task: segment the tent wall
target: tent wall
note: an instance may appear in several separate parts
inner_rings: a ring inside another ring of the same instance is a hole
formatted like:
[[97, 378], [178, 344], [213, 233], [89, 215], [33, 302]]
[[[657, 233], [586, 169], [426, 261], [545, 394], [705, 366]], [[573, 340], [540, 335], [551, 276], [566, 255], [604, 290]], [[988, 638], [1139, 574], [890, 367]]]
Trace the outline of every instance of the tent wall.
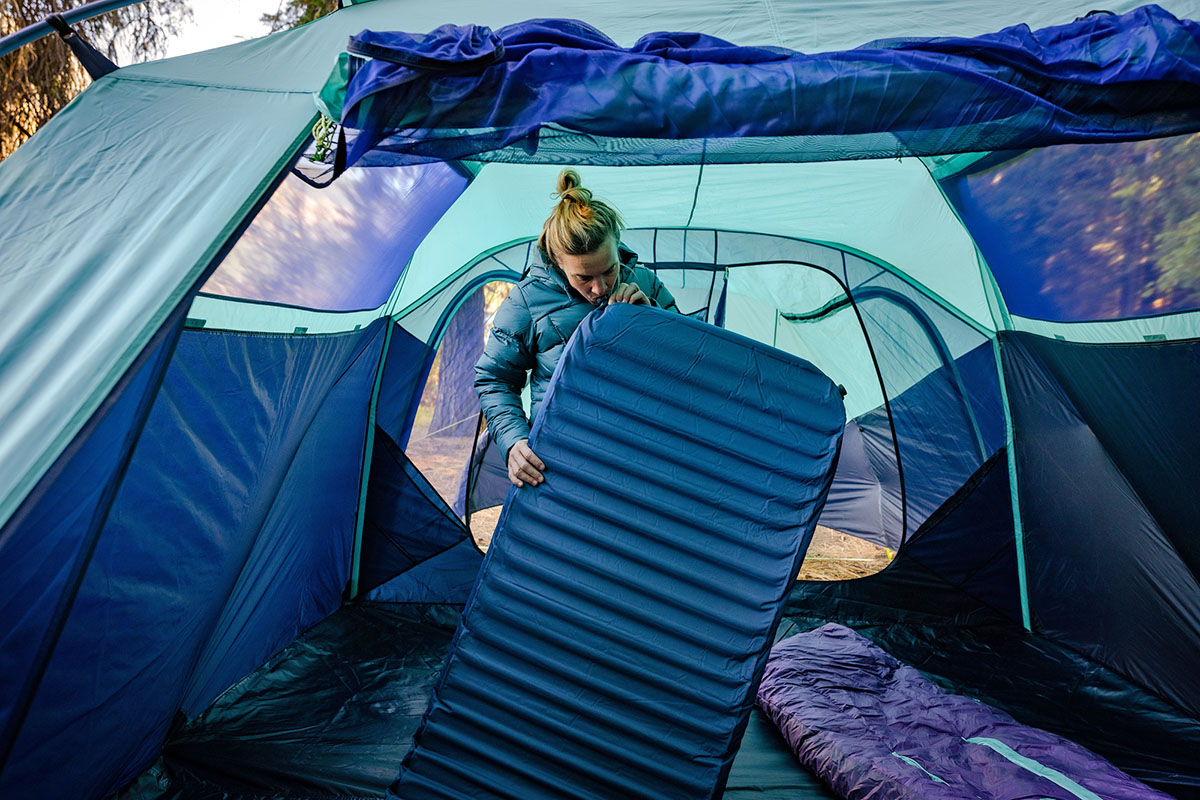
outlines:
[[[2, 779], [4, 796], [103, 796], [119, 787], [154, 759], [175, 713], [198, 714], [215, 696], [340, 604], [348, 575], [367, 409], [383, 336], [381, 323], [363, 331], [331, 336], [281, 337], [186, 331], [180, 340], [88, 568], [77, 599]], [[60, 768], [65, 754], [70, 754], [70, 769]]]
[[[294, 152], [313, 117], [311, 100], [350, 35], [364, 28], [430, 30], [445, 21], [446, 9], [421, 3], [376, 1], [344, 9], [312, 24], [280, 34], [198, 54], [125, 68], [100, 79], [0, 168], [0, 203], [7, 224], [5, 262], [21, 268], [4, 270], [0, 306], [0, 349], [10, 356], [0, 365], [0, 409], [6, 421], [0, 437], [0, 520], [6, 519], [106, 396], [161, 322], [166, 310], [189, 289], [229, 233]], [[495, 26], [535, 17], [562, 16], [586, 19], [626, 46], [661, 20], [676, 30], [700, 30], [742, 44], [782, 45], [806, 52], [853, 47], [884, 35], [976, 35], [996, 26], [992, 10], [880, 0], [847, 11], [843, 5], [777, 7], [773, 4], [728, 6], [672, 0], [639, 7], [639, 14], [586, 2], [499, 4], [469, 0], [454, 5], [455, 17]], [[1086, 3], [1026, 3], [1009, 11], [1035, 27], [1067, 21], [1088, 11]], [[1193, 0], [1167, 4], [1178, 16], [1198, 16], [1200, 5]], [[713, 211], [725, 215], [730, 207], [718, 193]], [[55, 219], [55, 236], [41, 235], [47, 219]], [[70, 345], [84, 336], [94, 345], [85, 351]]]
[[[636, 228], [625, 231], [623, 241], [678, 287], [699, 280], [704, 298], [716, 291], [712, 268], [721, 272], [720, 304], [723, 326], [808, 359], [849, 390], [845, 403], [858, 422], [850, 447], [861, 445], [830, 492], [824, 524], [896, 548], [904, 537], [906, 495], [909, 535], [1003, 443], [1003, 416], [989, 336], [967, 316], [949, 311], [937, 297], [899, 275], [893, 266], [827, 245], [779, 236], [699, 228]], [[482, 252], [455, 275], [398, 314], [405, 328], [435, 342], [449, 321], [449, 315], [476, 284], [491, 278], [513, 280], [524, 272], [532, 251], [528, 241]], [[482, 497], [498, 501], [506, 487], [480, 479], [468, 504], [479, 509]], [[900, 438], [900, 463], [914, 462], [907, 483], [901, 486], [893, 434]], [[894, 401], [892, 418], [884, 406], [885, 393]], [[857, 304], [857, 310], [846, 300], [846, 287]], [[413, 289], [408, 277], [401, 294]], [[477, 358], [479, 344], [468, 350]]]
[[1005, 374], [1017, 443], [1017, 470], [1034, 630], [1075, 648], [1200, 718], [1200, 700], [1195, 691], [1194, 668], [1200, 657], [1200, 550], [1196, 542], [1196, 458], [1200, 420], [1196, 400], [1200, 393], [1200, 346], [1193, 342], [1129, 345], [1084, 345], [1014, 333], [1001, 335]]
[[2, 164], [0, 183], [7, 242], [0, 305], [0, 409], [6, 422], [0, 429], [0, 519], [5, 519], [108, 393], [289, 159], [312, 113], [304, 97], [246, 92], [209, 86], [180, 87], [157, 82], [125, 79], [119, 71], [99, 80]]
[[35, 688], [43, 680], [46, 666], [68, 617], [93, 549], [146, 418], [182, 325], [182, 313], [177, 313], [156, 337], [70, 448], [66, 450], [0, 531], [0, 579], [8, 591], [0, 605], [7, 623], [0, 632], [0, 684], [7, 688], [0, 695], [0, 761], [7, 762], [19, 730], [23, 727]]

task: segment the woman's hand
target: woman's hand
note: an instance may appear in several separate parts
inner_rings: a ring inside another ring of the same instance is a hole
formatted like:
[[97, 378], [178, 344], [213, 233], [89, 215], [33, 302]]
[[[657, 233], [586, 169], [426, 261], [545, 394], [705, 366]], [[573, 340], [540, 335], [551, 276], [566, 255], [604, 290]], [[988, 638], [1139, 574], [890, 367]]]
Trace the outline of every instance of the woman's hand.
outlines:
[[516, 487], [523, 487], [526, 482], [534, 486], [538, 485], [544, 481], [542, 471], [546, 469], [545, 465], [534, 453], [528, 445], [528, 439], [521, 439], [510, 448], [507, 458], [507, 467], [510, 480]]
[[618, 283], [612, 291], [607, 302], [612, 303], [651, 304], [648, 298], [636, 283], [627, 283], [629, 284]]

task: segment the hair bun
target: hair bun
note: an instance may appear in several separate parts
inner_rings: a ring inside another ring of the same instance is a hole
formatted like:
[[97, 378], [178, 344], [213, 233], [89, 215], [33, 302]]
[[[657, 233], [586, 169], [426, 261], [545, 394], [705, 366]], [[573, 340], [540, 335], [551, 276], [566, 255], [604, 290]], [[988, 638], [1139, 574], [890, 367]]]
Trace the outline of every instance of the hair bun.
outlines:
[[566, 167], [558, 175], [555, 186], [555, 194], [559, 199], [543, 226], [542, 232], [538, 239], [538, 248], [546, 265], [557, 266], [559, 255], [578, 255], [594, 252], [607, 242], [618, 243], [625, 224], [617, 211], [603, 201], [594, 199], [591, 191], [583, 187], [578, 171]]
[[592, 195], [591, 191], [583, 187], [581, 179], [577, 171], [567, 167], [559, 173], [556, 184], [556, 193], [562, 202], [576, 203], [587, 206], [591, 201]]

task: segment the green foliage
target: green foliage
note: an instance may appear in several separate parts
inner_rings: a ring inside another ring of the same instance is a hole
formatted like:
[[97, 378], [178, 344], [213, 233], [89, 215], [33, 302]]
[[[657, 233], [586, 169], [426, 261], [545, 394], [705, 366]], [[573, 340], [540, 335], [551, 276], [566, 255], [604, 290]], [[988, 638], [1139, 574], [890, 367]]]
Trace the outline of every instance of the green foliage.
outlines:
[[1200, 214], [1193, 215], [1155, 236], [1155, 250], [1159, 274], [1157, 280], [1146, 290], [1151, 293], [1174, 294], [1185, 292], [1194, 295], [1200, 295]]
[[337, 0], [285, 0], [276, 13], [262, 15], [261, 21], [270, 27], [271, 33], [289, 29], [315, 20], [337, 9]]
[[[0, 58], [0, 160], [6, 157], [89, 84], [89, 78], [61, 38], [54, 33]], [[168, 36], [177, 32], [178, 25], [192, 15], [187, 0], [150, 0], [76, 24], [73, 28], [86, 40], [118, 64], [132, 60], [136, 62], [163, 56]], [[0, 36], [14, 33], [55, 13], [62, 13], [81, 4], [72, 0], [0, 0]]]

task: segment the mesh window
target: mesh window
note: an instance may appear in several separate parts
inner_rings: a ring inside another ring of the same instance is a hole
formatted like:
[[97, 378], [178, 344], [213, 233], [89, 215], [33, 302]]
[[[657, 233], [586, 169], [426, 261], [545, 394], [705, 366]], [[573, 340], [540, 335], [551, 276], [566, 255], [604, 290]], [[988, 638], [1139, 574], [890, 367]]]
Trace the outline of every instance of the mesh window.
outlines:
[[462, 489], [476, 436], [480, 412], [479, 401], [474, 389], [474, 366], [481, 354], [496, 311], [514, 285], [504, 281], [492, 281], [472, 291], [454, 313], [445, 327], [417, 409], [405, 453], [437, 490], [443, 499], [461, 516], [466, 512]]

